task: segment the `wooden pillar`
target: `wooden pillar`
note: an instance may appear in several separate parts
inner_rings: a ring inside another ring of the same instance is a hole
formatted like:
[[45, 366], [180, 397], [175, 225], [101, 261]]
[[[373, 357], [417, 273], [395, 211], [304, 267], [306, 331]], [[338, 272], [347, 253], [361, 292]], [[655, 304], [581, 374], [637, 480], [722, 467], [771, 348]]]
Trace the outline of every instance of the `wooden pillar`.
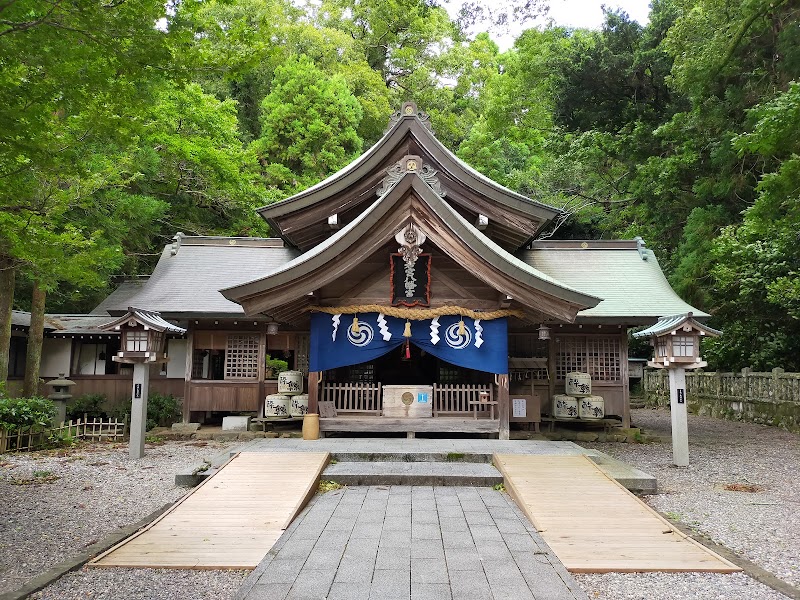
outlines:
[[191, 382], [193, 366], [193, 351], [194, 337], [193, 330], [189, 329], [187, 336], [185, 370], [184, 396], [182, 406], [182, 420], [184, 424], [190, 422], [191, 390]]
[[508, 440], [510, 437], [510, 424], [509, 426], [510, 410], [509, 379], [508, 374], [501, 374], [496, 377], [498, 390], [497, 398], [498, 402], [499, 422], [499, 440]]
[[308, 375], [308, 412], [311, 414], [318, 414], [318, 406], [319, 384], [321, 373], [314, 371], [310, 371]]
[[555, 339], [551, 337], [551, 339], [547, 341], [548, 353], [548, 396], [541, 404], [544, 413], [554, 417], [553, 397], [556, 393], [556, 346]]
[[630, 380], [628, 358], [628, 339], [627, 330], [621, 335], [620, 342], [620, 355], [619, 357], [621, 369], [620, 370], [623, 387], [623, 412], [622, 419], [624, 428], [631, 428], [630, 405]]

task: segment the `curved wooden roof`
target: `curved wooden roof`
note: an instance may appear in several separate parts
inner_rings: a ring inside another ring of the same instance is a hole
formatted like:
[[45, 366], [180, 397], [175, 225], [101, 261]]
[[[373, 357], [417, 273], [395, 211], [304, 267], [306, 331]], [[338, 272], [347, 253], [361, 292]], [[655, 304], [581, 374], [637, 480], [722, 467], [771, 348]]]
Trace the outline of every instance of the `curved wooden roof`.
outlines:
[[363, 260], [382, 248], [412, 219], [436, 246], [466, 268], [476, 277], [535, 313], [573, 322], [578, 311], [598, 304], [600, 299], [576, 290], [537, 270], [511, 254], [476, 229], [451, 206], [416, 172], [408, 171], [392, 183], [384, 193], [350, 223], [326, 240], [265, 277], [222, 290], [225, 297], [242, 305], [246, 314], [267, 313], [286, 305], [306, 301], [309, 294], [356, 268]]
[[437, 171], [448, 202], [465, 218], [474, 219], [480, 213], [490, 218], [490, 230], [486, 233], [505, 249], [514, 251], [530, 240], [541, 225], [558, 215], [560, 210], [533, 200], [504, 187], [484, 176], [459, 159], [440, 142], [428, 128], [413, 103], [406, 103], [397, 120], [379, 141], [351, 164], [317, 184], [283, 201], [263, 207], [259, 211], [276, 233], [301, 250], [308, 250], [330, 236], [327, 217], [337, 213], [343, 226], [354, 220], [373, 197], [389, 169], [404, 155], [417, 155]]

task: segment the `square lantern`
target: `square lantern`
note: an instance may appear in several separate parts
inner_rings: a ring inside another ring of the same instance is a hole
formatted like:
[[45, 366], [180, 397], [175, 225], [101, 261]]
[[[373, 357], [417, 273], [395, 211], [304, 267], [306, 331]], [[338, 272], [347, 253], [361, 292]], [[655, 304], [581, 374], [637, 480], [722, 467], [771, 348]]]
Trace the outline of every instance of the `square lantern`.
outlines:
[[164, 362], [168, 360], [164, 352], [165, 338], [166, 333], [184, 334], [186, 330], [176, 326], [164, 320], [158, 312], [129, 307], [127, 314], [101, 328], [108, 331], [119, 331], [121, 335], [121, 350], [112, 359], [116, 362], [128, 363], [135, 362]]
[[681, 367], [692, 369], [701, 368], [707, 365], [700, 355], [700, 343], [702, 338], [706, 336], [718, 337], [722, 332], [704, 325], [693, 318], [692, 313], [688, 313], [661, 318], [656, 324], [649, 328], [633, 334], [634, 338], [642, 338], [649, 337], [654, 349], [654, 359], [648, 362], [648, 366], [658, 368]]

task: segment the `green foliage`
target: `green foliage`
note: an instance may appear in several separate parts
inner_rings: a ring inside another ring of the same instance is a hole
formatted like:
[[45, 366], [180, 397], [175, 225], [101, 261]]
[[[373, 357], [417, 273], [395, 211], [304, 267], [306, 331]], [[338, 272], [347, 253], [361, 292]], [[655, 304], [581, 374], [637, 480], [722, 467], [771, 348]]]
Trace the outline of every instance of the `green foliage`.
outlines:
[[278, 373], [288, 370], [288, 362], [284, 360], [275, 358], [274, 360], [271, 355], [267, 354], [265, 364], [266, 362], [266, 369], [272, 372], [273, 377], [277, 377]]
[[261, 136], [251, 144], [251, 149], [258, 157], [268, 184], [285, 192], [298, 191], [320, 180], [354, 160], [361, 153], [362, 141], [356, 130], [363, 114], [359, 103], [349, 90], [343, 77], [335, 75], [330, 77], [317, 68], [307, 56], [292, 59], [276, 69], [272, 92], [262, 101]]
[[[175, 398], [172, 394], [164, 395], [157, 392], [151, 392], [148, 397], [147, 410], [146, 429], [150, 430], [156, 427], [168, 427], [180, 420], [182, 415], [181, 402], [179, 398]], [[131, 400], [128, 400], [126, 404], [120, 409], [120, 413], [130, 415], [131, 411]], [[121, 415], [113, 415], [119, 418]]]
[[157, 393], [151, 393], [148, 399], [147, 422], [147, 430], [151, 429], [155, 427], [167, 427], [180, 420], [182, 414], [180, 400], [171, 395], [164, 395]]
[[9, 431], [31, 427], [44, 428], [50, 426], [56, 413], [55, 407], [52, 401], [41, 397], [32, 397], [30, 398], [0, 398], [0, 428]]
[[89, 418], [104, 418], [106, 414], [103, 407], [107, 400], [106, 396], [102, 394], [85, 394], [72, 399], [67, 403], [66, 410], [66, 415], [67, 419], [82, 419], [85, 414]]

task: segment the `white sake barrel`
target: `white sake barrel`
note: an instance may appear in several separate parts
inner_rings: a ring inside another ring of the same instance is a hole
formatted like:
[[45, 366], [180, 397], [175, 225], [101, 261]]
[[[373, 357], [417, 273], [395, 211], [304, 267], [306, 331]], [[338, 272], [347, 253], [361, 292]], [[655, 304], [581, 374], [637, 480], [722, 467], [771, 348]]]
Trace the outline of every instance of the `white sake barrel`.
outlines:
[[557, 394], [553, 396], [554, 417], [561, 419], [562, 418], [578, 418], [578, 399], [568, 395]]
[[285, 371], [278, 374], [278, 393], [285, 395], [293, 395], [302, 394], [303, 390], [303, 374], [299, 371]]
[[565, 385], [566, 394], [574, 397], [591, 396], [591, 378], [588, 373], [578, 372], [570, 372], [566, 374]]
[[268, 418], [286, 418], [290, 417], [291, 399], [289, 396], [281, 394], [274, 394], [266, 396], [264, 410], [264, 416]]
[[579, 418], [589, 420], [598, 420], [604, 418], [604, 399], [600, 396], [593, 395], [579, 398]]
[[304, 417], [308, 412], [308, 394], [299, 394], [291, 397], [290, 417]]

